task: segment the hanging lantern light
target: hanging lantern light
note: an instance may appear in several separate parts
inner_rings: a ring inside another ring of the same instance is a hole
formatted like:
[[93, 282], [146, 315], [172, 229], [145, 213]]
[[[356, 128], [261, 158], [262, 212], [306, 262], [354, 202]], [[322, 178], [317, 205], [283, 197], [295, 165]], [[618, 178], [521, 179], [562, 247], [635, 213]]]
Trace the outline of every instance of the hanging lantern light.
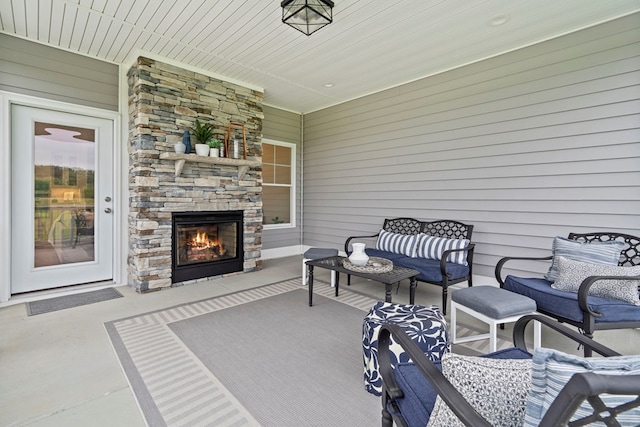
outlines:
[[282, 21], [288, 25], [302, 32], [308, 36], [332, 22], [332, 10], [334, 3], [329, 0], [285, 0], [280, 3], [283, 10]]

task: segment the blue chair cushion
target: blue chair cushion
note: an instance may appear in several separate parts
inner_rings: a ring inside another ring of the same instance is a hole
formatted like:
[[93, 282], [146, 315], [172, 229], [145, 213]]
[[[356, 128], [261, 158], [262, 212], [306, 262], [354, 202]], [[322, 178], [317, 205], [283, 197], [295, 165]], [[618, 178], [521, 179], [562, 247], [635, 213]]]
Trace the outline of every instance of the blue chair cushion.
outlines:
[[[526, 296], [535, 300], [539, 310], [554, 314], [579, 322], [583, 322], [583, 313], [578, 304], [577, 293], [557, 290], [552, 288], [550, 282], [542, 278], [525, 278], [509, 275], [505, 278], [504, 289]], [[595, 323], [602, 323], [628, 321], [640, 321], [640, 307], [624, 301], [594, 296], [589, 295], [588, 300], [589, 306], [592, 311], [599, 312], [604, 316], [595, 318]]]
[[407, 258], [405, 255], [384, 251], [372, 248], [366, 248], [365, 251], [366, 254], [371, 257], [377, 257], [384, 258], [390, 260], [395, 263], [396, 260], [403, 258]]
[[[394, 376], [399, 388], [404, 392], [404, 397], [396, 400], [402, 416], [407, 423], [409, 427], [423, 427], [427, 424], [436, 401], [437, 394], [428, 381], [413, 363], [399, 363], [394, 371]], [[497, 359], [528, 359], [533, 358], [531, 354], [518, 348], [510, 348], [481, 356], [482, 357]], [[441, 366], [440, 362], [434, 362], [434, 365], [441, 371]], [[393, 408], [388, 406], [387, 410], [393, 414]]]
[[493, 286], [475, 286], [470, 288], [458, 289], [452, 292], [452, 301], [485, 315], [493, 319], [503, 319], [512, 316], [528, 314], [536, 311], [536, 304], [534, 300], [523, 295]]

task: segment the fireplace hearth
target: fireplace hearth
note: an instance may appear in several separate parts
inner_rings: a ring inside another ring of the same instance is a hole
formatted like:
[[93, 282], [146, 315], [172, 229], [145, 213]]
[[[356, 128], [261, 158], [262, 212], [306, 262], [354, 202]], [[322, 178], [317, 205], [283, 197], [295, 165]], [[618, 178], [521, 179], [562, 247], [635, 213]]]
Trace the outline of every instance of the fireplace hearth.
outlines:
[[222, 212], [178, 212], [172, 214], [172, 284], [189, 280], [220, 275], [243, 270], [243, 211], [224, 211]]

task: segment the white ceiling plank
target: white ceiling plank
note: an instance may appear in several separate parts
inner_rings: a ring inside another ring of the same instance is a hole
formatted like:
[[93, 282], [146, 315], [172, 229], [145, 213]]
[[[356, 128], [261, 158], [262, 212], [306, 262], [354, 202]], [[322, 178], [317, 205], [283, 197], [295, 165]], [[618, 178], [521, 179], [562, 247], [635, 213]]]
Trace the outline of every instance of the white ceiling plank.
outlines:
[[17, 34], [15, 30], [13, 11], [12, 3], [5, 1], [0, 1], [0, 22], [2, 30], [8, 33], [12, 33]]
[[148, 30], [152, 31], [157, 34], [162, 35], [166, 28], [161, 25], [164, 20], [168, 18], [168, 12], [172, 9], [173, 3], [169, 1], [163, 0], [160, 4], [156, 6], [151, 17], [145, 25], [144, 27]]
[[60, 46], [60, 40], [65, 11], [66, 7], [66, 3], [62, 2], [61, 4], [59, 3], [53, 6], [51, 12], [51, 18], [49, 34], [49, 38], [48, 42], [55, 45]]
[[104, 39], [109, 29], [112, 21], [103, 17], [100, 17], [97, 24], [94, 28], [94, 36], [88, 49], [87, 53], [91, 56], [99, 57], [98, 54], [104, 42]]
[[149, 5], [149, 0], [134, 0], [128, 15], [124, 19], [128, 22], [137, 25], [140, 18], [143, 14], [148, 9]]
[[80, 47], [84, 38], [88, 23], [90, 14], [88, 9], [82, 8], [78, 8], [76, 12], [75, 23], [72, 33], [71, 39], [69, 45], [69, 49], [73, 51], [80, 51]]
[[41, 0], [38, 6], [38, 31], [37, 40], [41, 42], [46, 42], [49, 40], [49, 36], [51, 17], [52, 3], [51, 1]]
[[97, 12], [103, 13], [105, 10], [108, 1], [113, 1], [111, 0], [92, 0], [90, 7], [94, 10], [99, 11]]
[[38, 34], [39, 28], [38, 24], [39, 8], [39, 0], [24, 0], [25, 13], [26, 27], [26, 32], [28, 37], [33, 38], [38, 38]]
[[113, 15], [116, 20], [123, 21], [127, 21], [127, 17], [129, 16], [131, 11], [133, 7], [136, 2], [135, 0], [120, 0], [120, 3], [117, 9]]
[[75, 28], [77, 12], [78, 8], [67, 2], [64, 9], [63, 23], [60, 36], [60, 46], [65, 48], [69, 48], [74, 28]]
[[14, 32], [21, 36], [28, 36], [27, 31], [27, 26], [25, 5], [24, 0], [10, 0], [13, 17]]
[[110, 61], [115, 62], [116, 57], [119, 53], [122, 47], [126, 42], [131, 35], [132, 31], [132, 27], [128, 25], [121, 25], [113, 42], [109, 48], [108, 52], [105, 54], [105, 58]]
[[120, 22], [112, 21], [108, 31], [106, 35], [103, 39], [103, 43], [98, 52], [97, 55], [102, 58], [108, 59], [107, 54], [112, 48], [123, 26]]
[[101, 20], [100, 14], [96, 13], [89, 13], [87, 20], [86, 25], [78, 51], [87, 54], [91, 47], [96, 36], [96, 31], [98, 27]]
[[129, 35], [120, 45], [118, 50], [113, 57], [113, 61], [117, 63], [123, 63], [128, 60], [133, 52], [140, 44], [141, 37], [143, 37], [144, 33], [142, 30], [136, 27], [132, 27]]

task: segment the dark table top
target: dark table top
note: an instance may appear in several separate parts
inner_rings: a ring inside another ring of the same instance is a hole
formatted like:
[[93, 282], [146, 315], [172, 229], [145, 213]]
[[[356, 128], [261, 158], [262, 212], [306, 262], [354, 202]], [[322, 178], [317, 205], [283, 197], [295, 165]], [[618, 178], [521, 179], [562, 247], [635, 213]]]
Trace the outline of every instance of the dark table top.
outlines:
[[331, 257], [307, 261], [307, 265], [317, 267], [323, 268], [346, 274], [369, 279], [380, 282], [384, 284], [394, 284], [402, 280], [416, 276], [420, 273], [415, 270], [394, 265], [393, 270], [386, 273], [363, 273], [350, 270], [343, 267], [342, 261], [346, 257], [338, 256], [333, 256]]

